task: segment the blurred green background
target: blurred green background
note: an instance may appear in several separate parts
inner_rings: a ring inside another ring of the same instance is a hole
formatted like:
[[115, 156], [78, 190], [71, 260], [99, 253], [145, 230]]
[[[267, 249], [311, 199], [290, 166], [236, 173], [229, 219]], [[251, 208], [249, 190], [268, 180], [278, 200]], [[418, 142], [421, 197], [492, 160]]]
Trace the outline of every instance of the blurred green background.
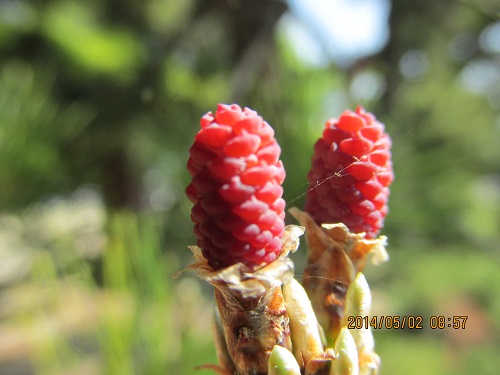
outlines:
[[[325, 120], [361, 103], [382, 121], [393, 138], [393, 159], [396, 172], [384, 234], [389, 237], [390, 262], [366, 271], [373, 293], [375, 315], [423, 316], [424, 330], [374, 330], [376, 348], [382, 359], [382, 375], [497, 374], [500, 367], [500, 95], [500, 6], [493, 0], [434, 1], [370, 0], [390, 7], [390, 18], [376, 20], [389, 30], [389, 38], [380, 51], [343, 59], [330, 53], [327, 40], [320, 38], [313, 22], [303, 17], [296, 1], [252, 0], [1, 0], [0, 5], [0, 299], [0, 375], [41, 374], [210, 374], [194, 367], [216, 362], [210, 325], [213, 305], [211, 289], [189, 273], [174, 281], [171, 276], [192, 261], [187, 246], [195, 243], [190, 220], [191, 204], [183, 193], [190, 179], [184, 164], [201, 116], [222, 101], [256, 109], [275, 129], [288, 175], [284, 185], [288, 205], [302, 207], [313, 144], [322, 131]], [[466, 329], [430, 329], [429, 316], [448, 316], [467, 315]], [[299, 280], [303, 268], [305, 248], [293, 255]], [[321, 60], [311, 57], [311, 37]]]

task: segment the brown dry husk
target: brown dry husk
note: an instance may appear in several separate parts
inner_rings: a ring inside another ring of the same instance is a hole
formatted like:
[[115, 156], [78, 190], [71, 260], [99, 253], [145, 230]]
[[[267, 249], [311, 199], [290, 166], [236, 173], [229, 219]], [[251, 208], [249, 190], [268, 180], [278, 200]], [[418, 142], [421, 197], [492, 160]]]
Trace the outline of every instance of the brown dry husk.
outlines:
[[273, 262], [260, 268], [253, 270], [240, 263], [220, 270], [213, 270], [203, 256], [200, 247], [190, 246], [196, 261], [185, 270], [194, 270], [198, 276], [214, 286], [219, 320], [215, 322], [220, 325], [216, 332], [216, 340], [220, 365], [219, 372], [228, 374], [251, 375], [267, 374], [268, 358], [274, 346], [279, 345], [291, 350], [291, 340], [289, 322], [281, 287], [285, 279], [293, 277], [293, 263], [288, 257], [289, 253], [297, 250], [299, 243], [299, 236], [303, 234], [304, 229], [294, 225], [285, 227], [285, 234], [282, 240], [282, 249], [278, 258]]
[[304, 280], [303, 284], [308, 294], [320, 323], [324, 328], [329, 343], [333, 342], [340, 332], [346, 293], [349, 286], [359, 272], [363, 270], [369, 258], [376, 265], [389, 259], [385, 246], [387, 241], [386, 237], [382, 236], [376, 239], [366, 239], [364, 234], [351, 233], [343, 223], [317, 225], [312, 217], [307, 213], [293, 207], [288, 211], [305, 227], [306, 239], [308, 246], [308, 262], [304, 272]]

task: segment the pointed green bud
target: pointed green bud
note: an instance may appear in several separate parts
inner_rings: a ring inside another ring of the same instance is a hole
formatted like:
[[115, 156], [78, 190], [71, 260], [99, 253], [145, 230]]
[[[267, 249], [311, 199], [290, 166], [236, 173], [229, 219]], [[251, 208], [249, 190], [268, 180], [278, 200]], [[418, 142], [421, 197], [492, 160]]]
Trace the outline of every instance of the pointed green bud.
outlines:
[[355, 279], [351, 284], [348, 289], [346, 294], [344, 315], [342, 319], [342, 326], [346, 326], [348, 321], [348, 317], [353, 316], [368, 316], [370, 311], [371, 305], [371, 294], [369, 286], [363, 274], [362, 273], [358, 273]]
[[294, 279], [292, 278], [283, 285], [283, 292], [284, 298], [287, 304], [287, 312], [289, 317], [293, 346], [293, 350], [295, 357], [301, 366], [305, 366], [311, 360], [317, 358], [323, 354], [323, 345], [318, 322], [310, 301], [303, 287]]
[[[358, 273], [356, 277], [347, 290], [344, 315], [342, 319], [342, 326], [346, 328], [349, 317], [362, 316], [368, 316], [371, 308], [371, 293], [367, 281], [362, 273]], [[355, 341], [359, 351], [372, 351], [374, 346], [373, 337], [371, 331], [369, 328], [351, 329], [350, 332]]]
[[337, 338], [334, 346], [334, 350], [337, 356], [332, 364], [329, 375], [358, 375], [359, 373], [358, 354], [356, 344], [349, 330], [345, 327], [343, 327], [340, 332], [339, 336]]
[[[358, 273], [355, 279], [350, 285], [346, 295], [345, 311], [342, 320], [343, 329], [346, 327], [349, 317], [361, 316], [362, 317], [369, 316], [371, 305], [371, 295], [369, 287], [363, 274]], [[380, 366], [380, 359], [374, 351], [375, 344], [372, 332], [370, 326], [357, 329], [348, 329], [355, 342], [359, 359], [359, 374], [377, 374]]]
[[269, 358], [268, 365], [268, 375], [300, 375], [300, 368], [294, 356], [290, 351], [283, 347], [276, 344], [273, 349]]

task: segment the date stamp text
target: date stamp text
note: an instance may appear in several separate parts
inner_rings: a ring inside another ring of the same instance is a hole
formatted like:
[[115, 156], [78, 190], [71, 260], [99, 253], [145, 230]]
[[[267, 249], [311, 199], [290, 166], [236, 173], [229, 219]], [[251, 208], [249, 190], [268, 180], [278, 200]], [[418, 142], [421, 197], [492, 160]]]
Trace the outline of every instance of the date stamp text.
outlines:
[[428, 319], [425, 319], [421, 316], [399, 316], [396, 315], [392, 316], [348, 316], [348, 320], [347, 329], [367, 329], [370, 327], [373, 329], [423, 329], [425, 325], [432, 329], [443, 329], [447, 328], [458, 329], [465, 329], [468, 316], [454, 316], [450, 317], [442, 316], [432, 316]]

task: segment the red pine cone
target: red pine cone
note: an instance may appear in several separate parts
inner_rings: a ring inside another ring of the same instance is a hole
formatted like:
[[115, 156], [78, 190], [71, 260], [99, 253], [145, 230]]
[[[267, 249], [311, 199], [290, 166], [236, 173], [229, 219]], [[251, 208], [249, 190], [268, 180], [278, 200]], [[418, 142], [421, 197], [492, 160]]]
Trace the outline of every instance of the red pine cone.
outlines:
[[216, 270], [240, 262], [252, 267], [274, 261], [281, 250], [281, 238], [284, 232], [285, 201], [281, 198], [283, 193], [282, 183], [285, 177], [283, 165], [279, 158], [281, 150], [275, 138], [273, 129], [254, 111], [247, 108], [243, 110], [236, 104], [231, 105], [219, 104], [215, 116], [210, 112], [201, 118], [201, 127], [190, 150], [190, 156], [187, 166], [193, 180], [185, 192], [193, 203], [191, 218], [195, 225], [194, 231], [197, 237], [197, 243], [211, 266]]
[[384, 219], [388, 211], [389, 186], [394, 178], [390, 153], [391, 141], [389, 135], [384, 132], [384, 125], [376, 120], [374, 116], [359, 105], [355, 112], [345, 111], [338, 119], [331, 119], [327, 121], [322, 137], [316, 142], [312, 159], [312, 167], [308, 175], [309, 189], [306, 199], [305, 210], [312, 215], [317, 223], [333, 223], [342, 222], [353, 232], [358, 233], [365, 232], [367, 238], [375, 238], [382, 228]]

